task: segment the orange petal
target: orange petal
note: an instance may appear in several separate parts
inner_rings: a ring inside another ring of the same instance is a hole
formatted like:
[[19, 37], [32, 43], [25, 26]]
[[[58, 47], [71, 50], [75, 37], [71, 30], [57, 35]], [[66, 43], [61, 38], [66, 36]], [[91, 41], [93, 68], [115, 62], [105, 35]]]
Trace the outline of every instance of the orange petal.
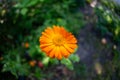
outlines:
[[48, 43], [51, 43], [52, 41], [52, 39], [46, 38], [42, 36], [42, 38], [41, 36], [39, 40], [40, 44]]
[[64, 57], [69, 55], [70, 53], [66, 50], [67, 49], [62, 46], [60, 46], [60, 51], [61, 53]]
[[73, 43], [77, 43], [77, 41], [74, 37], [72, 38], [68, 38], [67, 37], [66, 42], [72, 44]]
[[63, 34], [63, 35], [65, 38], [68, 32], [62, 27], [60, 29], [60, 33]]
[[39, 38], [39, 42], [41, 40], [49, 40], [49, 38], [42, 36]]
[[50, 35], [44, 32], [42, 32], [42, 36], [49, 38], [50, 38]]
[[71, 53], [75, 52], [73, 51], [75, 50], [71, 48], [66, 44], [64, 44], [64, 48], [67, 48], [65, 49]]
[[67, 44], [70, 48], [74, 49], [77, 48], [77, 44]]
[[54, 34], [54, 32], [52, 28], [49, 27], [44, 31], [48, 34]]
[[53, 26], [53, 29], [55, 34], [60, 32], [60, 27], [56, 26]]
[[52, 51], [49, 53], [49, 57], [54, 58], [55, 56], [56, 51], [56, 47], [54, 47]]
[[55, 45], [50, 45], [52, 46], [48, 46], [41, 49], [45, 52], [47, 53], [45, 54], [49, 54], [51, 50], [52, 51], [54, 49]]
[[41, 48], [47, 47], [53, 45], [52, 43], [47, 43], [49, 44], [41, 44], [40, 47]]
[[60, 50], [60, 47], [58, 46], [57, 45], [56, 50], [55, 57], [59, 59], [59, 60], [63, 58], [62, 57]]
[[61, 60], [62, 59], [62, 55], [61, 52], [58, 56], [58, 59]]

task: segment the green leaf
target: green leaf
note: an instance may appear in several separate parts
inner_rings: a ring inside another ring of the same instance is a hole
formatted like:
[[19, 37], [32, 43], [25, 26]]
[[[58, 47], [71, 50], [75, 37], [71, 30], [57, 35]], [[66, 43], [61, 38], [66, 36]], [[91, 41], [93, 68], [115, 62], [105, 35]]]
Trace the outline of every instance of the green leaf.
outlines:
[[72, 54], [69, 58], [72, 62], [79, 62], [80, 61], [80, 57], [76, 54]]
[[27, 3], [27, 7], [30, 7], [38, 3], [38, 0], [30, 0], [28, 4]]
[[29, 0], [21, 0], [20, 3], [21, 7], [24, 8], [22, 7], [27, 7], [27, 4], [31, 1]]
[[73, 66], [72, 62], [68, 59], [63, 58], [61, 61], [61, 63], [65, 65], [68, 69], [73, 70], [74, 69]]
[[17, 73], [15, 69], [14, 68], [11, 72], [17, 79], [18, 77]]
[[51, 57], [50, 62], [52, 64], [58, 64], [59, 63], [58, 59], [54, 58], [52, 59]]
[[50, 57], [49, 59], [49, 57], [45, 57], [44, 59], [43, 57], [42, 63], [47, 66], [49, 62]]
[[26, 14], [28, 11], [28, 9], [26, 8], [22, 8], [21, 10], [21, 14], [23, 15], [27, 15]]
[[19, 3], [18, 3], [13, 6], [13, 7], [17, 8], [21, 8], [23, 6]]

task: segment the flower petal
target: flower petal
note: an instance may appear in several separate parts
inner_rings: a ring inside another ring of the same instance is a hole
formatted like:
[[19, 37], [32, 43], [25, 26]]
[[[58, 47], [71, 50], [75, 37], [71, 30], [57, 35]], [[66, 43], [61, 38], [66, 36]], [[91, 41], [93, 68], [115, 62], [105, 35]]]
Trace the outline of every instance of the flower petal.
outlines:
[[54, 49], [55, 45], [50, 45], [52, 46], [48, 46], [41, 49], [45, 52], [47, 53], [45, 54], [48, 54]]
[[54, 34], [54, 32], [52, 28], [48, 27], [45, 31], [46, 33], [50, 35], [50, 34]]
[[56, 49], [56, 47], [53, 48], [53, 49], [49, 54], [50, 57], [53, 58], [55, 57]]
[[67, 57], [71, 54], [66, 50], [67, 49], [62, 46], [60, 46], [60, 50], [61, 54], [65, 57]]
[[77, 44], [67, 44], [70, 48], [74, 49], [77, 48]]
[[43, 36], [42, 37], [41, 36], [39, 40], [40, 44], [51, 43], [52, 41], [52, 39], [47, 38]]
[[66, 36], [67, 43], [77, 43], [77, 42], [76, 38], [72, 35], [67, 37]]
[[75, 50], [71, 48], [66, 44], [64, 44], [64, 46], [68, 52], [69, 51], [71, 53], [75, 52], [73, 51]]
[[59, 60], [63, 58], [62, 57], [60, 50], [60, 47], [58, 46], [57, 45], [56, 50], [55, 57], [59, 59]]
[[44, 32], [42, 32], [42, 36], [49, 38], [50, 38], [50, 35]]
[[53, 26], [54, 33], [56, 34], [57, 32], [57, 35], [60, 31], [60, 27], [56, 26]]
[[40, 47], [41, 48], [47, 47], [53, 45], [52, 43], [47, 43], [49, 44], [41, 44]]

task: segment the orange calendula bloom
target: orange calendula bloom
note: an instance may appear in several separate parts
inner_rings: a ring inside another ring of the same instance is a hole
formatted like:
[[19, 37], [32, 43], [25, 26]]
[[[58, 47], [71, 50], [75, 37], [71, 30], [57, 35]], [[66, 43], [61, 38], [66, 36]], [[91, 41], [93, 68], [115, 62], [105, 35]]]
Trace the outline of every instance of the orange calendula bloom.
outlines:
[[76, 45], [77, 41], [75, 37], [74, 36], [73, 34], [72, 36], [72, 33], [66, 31], [63, 27], [57, 26], [53, 26], [53, 28], [49, 27], [47, 29], [46, 28], [44, 32], [42, 32], [42, 35], [39, 40], [40, 42], [40, 47], [42, 50], [43, 51], [50, 57], [52, 58], [56, 58], [60, 60], [61, 59], [63, 58], [61, 57], [66, 57], [66, 58], [72, 53], [73, 53], [75, 48], [77, 48], [77, 43]]

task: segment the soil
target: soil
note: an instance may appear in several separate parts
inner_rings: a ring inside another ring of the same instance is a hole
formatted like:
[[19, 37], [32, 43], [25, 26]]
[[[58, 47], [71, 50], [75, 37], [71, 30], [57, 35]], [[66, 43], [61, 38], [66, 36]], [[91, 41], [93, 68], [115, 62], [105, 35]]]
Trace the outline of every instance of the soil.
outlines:
[[102, 75], [102, 76], [107, 74], [106, 71], [106, 67], [110, 67], [112, 69], [111, 65], [113, 64], [110, 64], [113, 56], [112, 53], [113, 45], [114, 45], [112, 41], [111, 41], [109, 37], [101, 37], [99, 31], [96, 31], [95, 28], [97, 20], [97, 18], [94, 11], [94, 7], [93, 9], [92, 7], [88, 5], [89, 6], [87, 6], [82, 9], [79, 10], [84, 14], [85, 18], [85, 19], [87, 22], [87, 24], [80, 30], [78, 42], [79, 49], [78, 47], [77, 53], [80, 57], [80, 65], [81, 63], [85, 65], [85, 71], [86, 69], [85, 74], [86, 74], [84, 78], [81, 74], [80, 77], [75, 80], [98, 80], [98, 76], [101, 75]]

